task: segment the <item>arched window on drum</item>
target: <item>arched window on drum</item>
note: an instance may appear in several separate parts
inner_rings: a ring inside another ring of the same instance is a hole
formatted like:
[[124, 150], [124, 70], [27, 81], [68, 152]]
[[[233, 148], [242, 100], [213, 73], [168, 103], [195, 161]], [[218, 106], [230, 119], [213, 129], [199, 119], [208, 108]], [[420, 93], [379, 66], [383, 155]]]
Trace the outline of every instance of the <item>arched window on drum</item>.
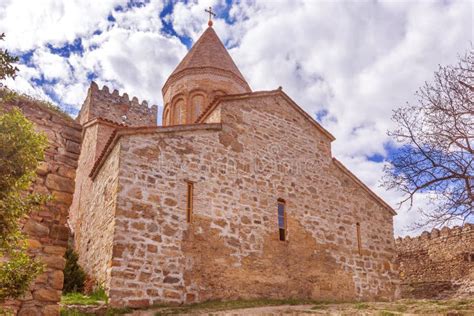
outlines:
[[167, 126], [165, 125], [170, 125], [171, 121], [170, 123], [170, 111], [169, 106], [165, 111], [164, 115], [163, 124], [163, 125]]
[[191, 105], [192, 103], [192, 122], [190, 123], [194, 123], [195, 121], [201, 114], [204, 109], [205, 99], [204, 95], [200, 94], [197, 94], [192, 97]]
[[174, 103], [173, 110], [174, 124], [185, 124], [186, 122], [186, 111], [184, 99], [179, 99]]

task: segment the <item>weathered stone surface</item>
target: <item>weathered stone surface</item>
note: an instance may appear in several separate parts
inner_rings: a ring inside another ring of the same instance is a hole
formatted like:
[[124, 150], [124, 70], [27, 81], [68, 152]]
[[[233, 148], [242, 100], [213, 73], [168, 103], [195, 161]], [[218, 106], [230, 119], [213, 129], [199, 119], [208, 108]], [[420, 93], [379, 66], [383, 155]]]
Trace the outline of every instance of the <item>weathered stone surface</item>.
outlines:
[[36, 300], [41, 301], [54, 302], [58, 302], [60, 299], [61, 291], [55, 290], [53, 289], [41, 288], [34, 291], [33, 292], [33, 298]]
[[60, 290], [63, 288], [64, 278], [64, 273], [60, 270], [56, 270], [50, 274], [50, 278], [51, 278], [50, 284], [53, 289]]
[[42, 311], [44, 316], [51, 316], [60, 315], [60, 306], [56, 304], [57, 305], [48, 305], [43, 307]]
[[73, 195], [70, 193], [63, 192], [57, 191], [53, 191], [52, 193], [54, 201], [55, 201], [69, 205], [72, 203], [72, 199]]
[[27, 307], [25, 308], [21, 308], [18, 313], [18, 316], [37, 316], [41, 313], [39, 309], [34, 307]]
[[397, 261], [399, 265], [401, 282], [402, 298], [426, 298], [430, 299], [443, 298], [473, 297], [474, 293], [474, 224], [466, 224], [462, 227], [444, 228], [442, 230], [434, 229], [431, 233], [425, 232], [420, 236], [414, 238], [408, 237], [396, 239]]
[[49, 267], [55, 269], [63, 270], [66, 262], [65, 258], [61, 256], [55, 255], [45, 255], [40, 257], [40, 260]]
[[45, 246], [43, 250], [44, 252], [48, 254], [52, 254], [60, 256], [63, 256], [65, 252], [66, 248], [65, 247], [57, 246]]
[[23, 229], [24, 232], [31, 236], [35, 236], [42, 237], [47, 236], [49, 233], [49, 229], [45, 224], [47, 223], [40, 223], [32, 219], [29, 219], [25, 225]]
[[23, 232], [27, 235], [30, 254], [46, 262], [47, 267], [44, 273], [37, 277], [32, 287], [33, 295], [29, 292], [19, 300], [14, 303], [18, 305], [20, 315], [59, 315], [59, 308], [58, 304], [63, 283], [62, 278], [64, 263], [63, 257], [68, 236], [68, 231], [66, 227], [69, 206], [71, 202], [74, 189], [75, 170], [73, 166], [77, 164], [77, 144], [81, 144], [81, 126], [66, 116], [33, 101], [25, 100], [13, 103], [0, 103], [8, 109], [14, 106], [19, 107], [26, 117], [34, 123], [37, 130], [44, 132], [47, 136], [49, 145], [45, 154], [45, 161], [40, 164], [37, 170], [37, 178], [32, 188], [35, 192], [45, 194], [53, 194], [56, 198], [49, 202], [47, 206], [31, 212], [23, 228]]
[[53, 190], [64, 192], [73, 193], [74, 191], [74, 181], [68, 178], [61, 176], [53, 174], [49, 174], [46, 178], [46, 187]]

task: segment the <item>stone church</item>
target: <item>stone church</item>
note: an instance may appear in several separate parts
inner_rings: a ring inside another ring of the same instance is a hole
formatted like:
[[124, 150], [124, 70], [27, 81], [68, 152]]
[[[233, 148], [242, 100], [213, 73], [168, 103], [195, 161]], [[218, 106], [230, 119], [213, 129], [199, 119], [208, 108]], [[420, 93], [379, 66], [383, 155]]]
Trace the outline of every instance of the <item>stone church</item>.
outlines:
[[190, 303], [216, 299], [289, 298], [324, 300], [354, 300], [393, 299], [397, 294], [398, 283], [393, 232], [394, 210], [359, 180], [330, 153], [334, 137], [300, 107], [280, 88], [269, 91], [252, 91], [213, 29], [211, 24], [170, 76], [162, 89], [164, 107], [162, 125], [157, 126], [157, 107], [145, 103], [92, 83], [78, 118], [82, 128], [82, 142], [69, 221], [74, 234], [74, 247], [87, 274], [106, 288], [112, 305], [141, 307], [162, 302]]

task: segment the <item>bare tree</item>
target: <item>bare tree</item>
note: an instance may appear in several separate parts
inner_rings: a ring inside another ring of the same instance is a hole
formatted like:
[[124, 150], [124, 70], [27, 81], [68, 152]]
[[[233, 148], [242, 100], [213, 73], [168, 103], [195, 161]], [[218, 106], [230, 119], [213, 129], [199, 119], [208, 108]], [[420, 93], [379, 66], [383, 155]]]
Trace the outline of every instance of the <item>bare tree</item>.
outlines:
[[418, 98], [417, 105], [408, 105], [394, 111], [393, 119], [397, 124], [397, 128], [387, 133], [401, 146], [390, 159], [390, 164], [385, 169], [383, 185], [387, 188], [400, 190], [405, 194], [401, 204], [408, 203], [412, 209], [415, 193], [426, 193], [433, 208], [429, 211], [421, 210], [424, 220], [419, 225], [441, 226], [455, 220], [468, 221], [474, 219], [474, 52], [472, 49], [462, 57], [456, 66], [439, 66], [433, 82], [424, 84], [416, 94]]

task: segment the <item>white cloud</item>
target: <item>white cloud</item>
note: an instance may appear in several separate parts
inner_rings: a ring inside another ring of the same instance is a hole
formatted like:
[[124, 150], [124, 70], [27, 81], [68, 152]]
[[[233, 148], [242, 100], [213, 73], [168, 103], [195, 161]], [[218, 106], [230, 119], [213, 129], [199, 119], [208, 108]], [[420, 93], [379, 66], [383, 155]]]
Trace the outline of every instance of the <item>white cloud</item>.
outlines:
[[85, 52], [83, 60], [86, 65], [99, 75], [98, 82], [104, 84], [108, 84], [110, 88], [116, 88], [125, 91], [131, 95], [135, 95], [143, 99], [147, 99], [156, 104], [162, 104], [161, 88], [169, 75], [186, 53], [186, 47], [176, 38], [168, 38], [158, 33], [150, 32], [134, 31], [118, 28], [113, 28], [107, 32], [93, 37], [86, 45], [97, 45], [99, 48]]
[[40, 1], [30, 0], [3, 0], [0, 6], [0, 30], [8, 35], [7, 47], [14, 50], [23, 51], [34, 49], [48, 43], [58, 46], [67, 42], [71, 42], [78, 37], [82, 36], [86, 36], [98, 29], [104, 29], [108, 22], [107, 17], [115, 6], [126, 4], [126, 0], [70, 0], [66, 1], [58, 0], [44, 0]]
[[46, 80], [60, 79], [67, 82], [71, 81], [72, 76], [72, 72], [67, 59], [58, 55], [52, 53], [48, 50], [42, 49], [37, 49], [33, 55], [32, 61], [37, 67], [41, 72]]
[[[5, 44], [15, 51], [34, 51], [30, 62], [37, 71], [33, 77], [20, 71], [18, 80], [8, 82], [10, 86], [21, 92], [44, 96], [46, 92], [56, 95], [62, 102], [78, 110], [82, 104], [89, 84], [88, 75], [94, 73], [99, 84], [106, 84], [112, 89], [117, 89], [155, 104], [162, 104], [161, 88], [168, 76], [186, 52], [185, 46], [175, 37], [166, 36], [160, 33], [162, 25], [159, 15], [163, 8], [163, 2], [157, 0], [151, 1], [145, 5], [114, 11], [115, 6], [125, 5], [127, 1], [44, 1], [41, 5], [36, 1], [27, 2], [19, 1], [4, 3], [0, 8], [0, 16], [5, 18], [0, 25], [6, 28], [7, 38]], [[81, 37], [83, 52], [74, 51], [66, 57], [52, 52], [46, 43], [58, 48]], [[41, 88], [31, 84], [31, 79], [42, 77], [49, 82], [57, 79], [57, 83], [45, 83]], [[109, 15], [113, 17], [110, 22], [106, 19]], [[8, 20], [13, 23], [7, 29]], [[30, 21], [27, 26], [23, 25], [25, 21]], [[28, 33], [23, 37], [18, 35], [23, 33]]]
[[[207, 26], [207, 16], [203, 10], [211, 5], [219, 15], [214, 21], [214, 28], [224, 42], [231, 47], [230, 53], [254, 90], [273, 89], [280, 86], [312, 116], [324, 109], [327, 113], [322, 122], [338, 139], [333, 143], [333, 153], [370, 187], [393, 206], [400, 200], [400, 194], [379, 187], [383, 164], [370, 161], [366, 158], [376, 153], [384, 154], [384, 146], [389, 140], [385, 132], [392, 127], [391, 116], [392, 110], [408, 102], [415, 102], [414, 91], [426, 81], [430, 81], [437, 65], [455, 63], [459, 54], [472, 47], [473, 5], [472, 1], [361, 1], [357, 2], [300, 0], [296, 1], [240, 1], [231, 6], [228, 18], [236, 23], [228, 24], [224, 19], [225, 0], [197, 0], [174, 3], [173, 12], [166, 17], [178, 35], [188, 37], [195, 41]], [[164, 34], [159, 14], [163, 8], [163, 1], [152, 1], [146, 5], [116, 12], [112, 9], [118, 5], [124, 5], [125, 0], [48, 1], [5, 0], [0, 3], [0, 30], [7, 32], [7, 47], [16, 51], [34, 50], [32, 61], [35, 66], [22, 66], [18, 80], [7, 82], [22, 91], [46, 97], [44, 90], [33, 85], [31, 79], [42, 75], [48, 79], [60, 78], [59, 83], [43, 88], [52, 90], [65, 103], [79, 107], [84, 99], [89, 82], [87, 77], [91, 72], [96, 73], [98, 82], [157, 104], [162, 104], [161, 88], [168, 76], [186, 52], [184, 45], [175, 37]], [[56, 48], [79, 37], [83, 39], [84, 53], [63, 57], [52, 54], [45, 45], [49, 43]], [[401, 209], [395, 220], [396, 234], [406, 234], [405, 226], [416, 219], [416, 212]], [[427, 197], [419, 195], [417, 201], [418, 206], [427, 207]], [[106, 20], [112, 12], [116, 22]]]

